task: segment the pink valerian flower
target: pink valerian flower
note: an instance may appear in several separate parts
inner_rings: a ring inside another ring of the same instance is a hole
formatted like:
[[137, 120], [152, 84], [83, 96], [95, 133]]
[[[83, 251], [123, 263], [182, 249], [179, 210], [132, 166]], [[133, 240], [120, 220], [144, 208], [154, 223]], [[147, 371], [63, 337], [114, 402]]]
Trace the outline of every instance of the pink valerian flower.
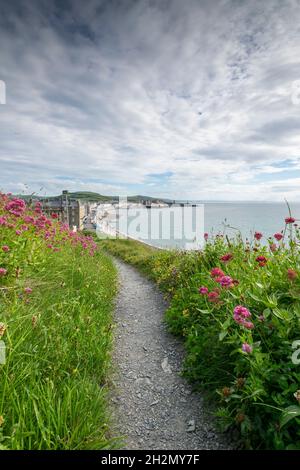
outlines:
[[252, 353], [253, 349], [253, 347], [247, 343], [243, 343], [242, 346], [242, 351], [248, 354]]
[[251, 317], [251, 313], [250, 312], [246, 307], [239, 305], [234, 308], [234, 310], [233, 317], [236, 323], [237, 323], [243, 326], [248, 329], [253, 329], [254, 325], [251, 321], [247, 320]]
[[0, 268], [0, 277], [5, 276], [7, 274], [7, 270], [4, 268]]
[[264, 235], [260, 232], [258, 232], [256, 231], [254, 235], [254, 238], [259, 241], [263, 236]]
[[224, 275], [226, 276], [221, 276], [217, 278], [215, 278], [215, 281], [219, 283], [222, 287], [227, 288], [233, 287], [234, 285], [233, 279], [229, 276]]
[[233, 257], [233, 254], [229, 253], [226, 254], [220, 257], [220, 260], [225, 263], [230, 261]]
[[21, 235], [22, 231], [21, 233], [21, 230], [17, 230], [15, 231], [16, 235], [19, 235], [17, 236]]
[[290, 268], [287, 271], [287, 275], [288, 279], [292, 281], [293, 280], [294, 280], [298, 277], [298, 273], [294, 270]]
[[4, 209], [14, 216], [19, 217], [23, 214], [26, 209], [26, 205], [24, 201], [22, 199], [14, 198], [5, 205]]
[[6, 216], [2, 216], [4, 217], [0, 217], [0, 226], [5, 226], [7, 224], [7, 220]]
[[52, 213], [51, 216], [52, 219], [58, 219], [58, 214], [56, 213]]
[[251, 316], [251, 314], [249, 310], [245, 307], [241, 305], [239, 305], [234, 308], [234, 314], [240, 316], [244, 318], [250, 318]]
[[285, 223], [288, 224], [292, 224], [294, 223], [296, 219], [293, 217], [286, 217], [285, 219]]
[[10, 249], [7, 245], [3, 245], [5, 246], [2, 246], [2, 251], [5, 252], [9, 252], [10, 250]]
[[24, 287], [24, 292], [27, 294], [31, 294], [32, 293], [32, 289], [30, 287], [26, 287], [25, 289]]
[[20, 229], [23, 231], [27, 231], [28, 230], [28, 226], [24, 224], [22, 225], [21, 225]]
[[208, 233], [204, 233], [204, 237], [205, 241], [207, 241], [209, 236], [209, 234]]
[[275, 233], [274, 236], [274, 238], [278, 241], [282, 240], [283, 236], [281, 233]]
[[24, 216], [23, 220], [24, 220], [25, 223], [30, 224], [28, 223], [33, 224], [35, 220], [34, 217], [30, 216]]
[[224, 276], [225, 274], [220, 268], [216, 267], [212, 269], [210, 273], [212, 278], [215, 278], [220, 276]]
[[204, 286], [201, 286], [199, 289], [199, 293], [202, 295], [207, 295], [208, 293], [208, 288]]

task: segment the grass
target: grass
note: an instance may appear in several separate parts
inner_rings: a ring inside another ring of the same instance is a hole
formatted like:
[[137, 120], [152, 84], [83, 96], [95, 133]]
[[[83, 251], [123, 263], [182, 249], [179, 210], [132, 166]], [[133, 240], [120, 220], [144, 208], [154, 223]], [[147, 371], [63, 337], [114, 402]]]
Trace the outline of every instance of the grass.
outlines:
[[109, 240], [101, 242], [105, 249], [135, 266], [157, 283], [170, 299], [170, 304], [165, 317], [170, 331], [184, 339], [186, 351], [184, 373], [199, 389], [207, 391], [217, 404], [217, 413], [222, 430], [237, 429], [246, 448], [255, 449], [300, 449], [300, 380], [299, 363], [293, 357], [299, 358], [299, 342], [300, 308], [300, 230], [294, 218], [289, 214], [282, 229], [266, 240], [262, 233], [256, 232], [251, 240], [244, 242], [239, 236], [233, 239], [220, 236], [207, 241], [203, 250], [190, 253], [186, 252], [154, 250], [137, 242], [125, 240]]
[[[47, 247], [43, 241], [44, 232], [30, 226], [25, 232], [16, 237], [15, 228], [5, 225], [0, 227], [0, 246], [8, 246], [11, 251], [0, 254], [0, 264], [8, 273], [0, 278], [0, 321], [2, 329], [1, 338], [6, 347], [6, 363], [0, 366], [0, 448], [5, 449], [47, 450], [92, 449], [112, 448], [114, 444], [109, 432], [108, 381], [112, 343], [112, 318], [113, 302], [116, 289], [116, 272], [111, 259], [100, 250], [96, 250], [89, 254], [82, 246], [88, 245], [89, 241], [73, 235], [54, 221], [52, 239], [60, 249], [56, 251]], [[18, 219], [14, 223], [16, 227], [21, 223]]]

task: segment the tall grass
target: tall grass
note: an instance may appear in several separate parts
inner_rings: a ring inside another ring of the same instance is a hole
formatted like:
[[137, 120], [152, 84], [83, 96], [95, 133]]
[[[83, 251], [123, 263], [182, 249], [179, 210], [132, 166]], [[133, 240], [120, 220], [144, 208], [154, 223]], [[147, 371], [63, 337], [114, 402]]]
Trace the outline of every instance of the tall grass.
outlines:
[[[21, 222], [17, 217], [12, 228], [6, 224], [0, 226], [0, 248], [7, 245], [10, 251], [0, 254], [0, 266], [8, 272], [0, 278], [0, 322], [2, 326], [2, 338], [6, 347], [6, 363], [0, 366], [0, 447], [8, 449], [90, 449], [110, 448], [113, 444], [110, 439], [107, 391], [107, 382], [112, 342], [112, 312], [116, 283], [116, 271], [110, 259], [87, 240], [73, 235], [54, 221], [51, 242], [60, 248], [56, 251], [49, 247], [49, 236], [44, 241], [45, 231], [37, 230], [35, 223], [17, 237], [15, 231]], [[83, 246], [93, 247], [92, 257]]]

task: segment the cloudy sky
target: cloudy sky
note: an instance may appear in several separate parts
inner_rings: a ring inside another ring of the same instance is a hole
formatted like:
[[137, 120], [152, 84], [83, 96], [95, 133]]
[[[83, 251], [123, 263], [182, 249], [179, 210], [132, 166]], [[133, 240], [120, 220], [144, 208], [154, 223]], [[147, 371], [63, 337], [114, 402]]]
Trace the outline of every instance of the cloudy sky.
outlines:
[[6, 84], [6, 104], [0, 104], [0, 188], [6, 191], [48, 194], [56, 194], [63, 189], [96, 191], [105, 194], [144, 194], [178, 198], [214, 200], [298, 200], [300, 192], [300, 1], [296, 0], [109, 0], [65, 1], [61, 0], [13, 1], [0, 0], [0, 102]]

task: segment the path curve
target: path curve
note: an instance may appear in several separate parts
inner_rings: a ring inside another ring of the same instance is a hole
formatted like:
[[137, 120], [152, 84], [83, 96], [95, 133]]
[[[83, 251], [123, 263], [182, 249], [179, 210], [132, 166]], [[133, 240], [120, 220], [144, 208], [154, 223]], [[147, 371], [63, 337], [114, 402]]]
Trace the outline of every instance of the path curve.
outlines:
[[199, 394], [192, 393], [192, 388], [179, 374], [181, 369], [183, 354], [183, 347], [180, 341], [168, 332], [163, 322], [163, 316], [167, 305], [162, 295], [154, 284], [139, 274], [136, 269], [118, 260], [114, 260], [119, 271], [120, 288], [117, 301], [115, 317], [116, 325], [114, 359], [116, 370], [114, 379], [115, 387], [112, 400], [114, 408], [116, 433], [124, 437], [122, 449], [144, 449], [151, 450], [164, 449], [173, 450], [229, 449], [228, 437], [216, 432], [213, 426], [212, 418], [204, 409], [204, 404]]

